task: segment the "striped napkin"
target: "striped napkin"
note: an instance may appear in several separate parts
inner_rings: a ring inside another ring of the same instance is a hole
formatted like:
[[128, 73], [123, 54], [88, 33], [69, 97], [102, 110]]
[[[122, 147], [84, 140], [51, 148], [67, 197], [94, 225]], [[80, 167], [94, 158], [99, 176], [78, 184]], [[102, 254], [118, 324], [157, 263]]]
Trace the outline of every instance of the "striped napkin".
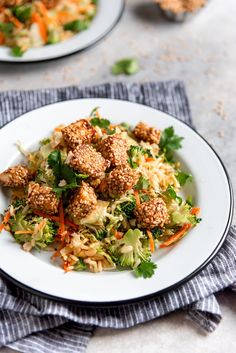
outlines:
[[[86, 308], [42, 298], [17, 287], [2, 276], [0, 276], [0, 347], [5, 346], [27, 353], [80, 353], [84, 352], [95, 327], [126, 328], [154, 319], [178, 309], [184, 309], [192, 319], [208, 332], [213, 331], [221, 319], [221, 311], [214, 294], [224, 289], [229, 288], [236, 291], [236, 229], [232, 227], [221, 249], [215, 258], [196, 276], [181, 286], [164, 294], [151, 299], [132, 304], [109, 308]], [[50, 103], [77, 98], [100, 97], [123, 99], [144, 104], [171, 114], [191, 125], [192, 121], [184, 86], [181, 82], [171, 81], [140, 84], [126, 84], [122, 83], [106, 84], [86, 88], [72, 87], [31, 91], [12, 91], [0, 93], [0, 127], [24, 113]]]

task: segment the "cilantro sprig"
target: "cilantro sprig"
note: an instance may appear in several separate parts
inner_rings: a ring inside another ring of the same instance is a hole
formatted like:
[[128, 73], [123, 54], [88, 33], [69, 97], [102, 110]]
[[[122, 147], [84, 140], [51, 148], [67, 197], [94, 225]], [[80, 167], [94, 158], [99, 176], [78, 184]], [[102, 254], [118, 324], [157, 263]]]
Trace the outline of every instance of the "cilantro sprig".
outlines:
[[[84, 179], [88, 179], [88, 175], [75, 173], [72, 168], [71, 168], [66, 164], [62, 162], [61, 153], [59, 150], [55, 150], [49, 154], [47, 161], [49, 166], [53, 171], [53, 172], [55, 179], [55, 184], [53, 188], [53, 190], [56, 194], [59, 199], [65, 191], [76, 188], [79, 186], [79, 182]], [[60, 181], [63, 180], [67, 183], [64, 185], [60, 186]]]
[[160, 152], [164, 154], [165, 154], [166, 160], [170, 162], [173, 162], [173, 152], [176, 150], [180, 149], [182, 146], [181, 141], [182, 143], [183, 138], [175, 134], [174, 128], [172, 126], [163, 130], [161, 135], [160, 144]]
[[190, 181], [191, 182], [193, 178], [191, 174], [180, 171], [178, 171], [178, 174], [177, 172], [176, 177], [179, 182], [180, 186], [184, 186], [187, 181]]
[[137, 190], [145, 190], [149, 188], [150, 187], [150, 183], [149, 180], [141, 175], [139, 178], [139, 179], [137, 183], [134, 188]]
[[166, 190], [163, 194], [167, 199], [173, 199], [177, 201], [181, 206], [182, 203], [182, 198], [179, 196], [178, 196], [173, 187], [169, 185]]
[[157, 267], [157, 265], [156, 264], [152, 262], [144, 261], [145, 262], [141, 262], [139, 266], [134, 270], [134, 273], [136, 277], [143, 277], [144, 279], [149, 278], [151, 278], [154, 274], [155, 270]]

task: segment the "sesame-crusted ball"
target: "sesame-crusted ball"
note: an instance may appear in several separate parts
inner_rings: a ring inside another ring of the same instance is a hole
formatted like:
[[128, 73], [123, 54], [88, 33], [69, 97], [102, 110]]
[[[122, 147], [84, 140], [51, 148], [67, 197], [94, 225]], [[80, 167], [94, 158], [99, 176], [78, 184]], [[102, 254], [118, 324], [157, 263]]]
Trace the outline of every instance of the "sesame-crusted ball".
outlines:
[[163, 227], [166, 223], [169, 223], [169, 217], [166, 205], [163, 199], [161, 198], [157, 198], [155, 199], [141, 203], [141, 205], [137, 207], [135, 211], [135, 215], [137, 219], [138, 224], [143, 228], [147, 228], [150, 229], [159, 226], [159, 227]]
[[97, 198], [93, 188], [86, 183], [82, 182], [81, 186], [75, 193], [72, 197], [67, 208], [67, 212], [70, 216], [71, 218], [75, 219], [79, 219], [83, 218], [89, 214], [96, 208], [97, 202]]
[[80, 145], [82, 146], [77, 146], [77, 148], [73, 150], [69, 156], [69, 160], [68, 162], [71, 167], [78, 172], [86, 174], [95, 179], [98, 178], [104, 178], [105, 174], [105, 170], [109, 167], [110, 163], [109, 161], [105, 160], [101, 154], [101, 153], [97, 152], [92, 146], [88, 145]]
[[136, 183], [138, 179], [138, 174], [132, 169], [127, 165], [125, 166], [121, 166], [117, 167], [111, 171], [105, 180], [107, 190], [110, 196], [110, 197], [114, 197], [119, 196], [123, 194], [129, 190], [133, 188], [133, 187]]
[[16, 165], [18, 166], [8, 168], [7, 170], [1, 173], [0, 174], [0, 184], [7, 187], [17, 188], [21, 188], [26, 186], [32, 178], [32, 174], [30, 173], [29, 169], [21, 165]]
[[29, 185], [28, 196], [28, 205], [33, 209], [42, 211], [53, 214], [58, 212], [59, 200], [56, 196], [57, 195], [53, 192], [52, 188], [45, 186], [41, 186], [40, 184], [33, 182], [32, 181]]
[[65, 127], [61, 130], [63, 137], [67, 144], [70, 149], [76, 148], [76, 146], [87, 143], [88, 144], [93, 142], [97, 140], [97, 134], [96, 130], [87, 120], [83, 119], [80, 120]]
[[149, 127], [147, 124], [140, 122], [135, 128], [133, 131], [134, 134], [137, 139], [140, 140], [147, 142], [148, 142], [151, 144], [155, 143], [159, 145], [161, 133], [160, 130], [157, 129], [153, 127]]
[[111, 166], [115, 167], [118, 166], [123, 165], [127, 163], [128, 156], [127, 155], [128, 145], [126, 141], [118, 135], [112, 135], [114, 136], [109, 136], [101, 141], [98, 146], [99, 150], [105, 159], [109, 160], [111, 162]]

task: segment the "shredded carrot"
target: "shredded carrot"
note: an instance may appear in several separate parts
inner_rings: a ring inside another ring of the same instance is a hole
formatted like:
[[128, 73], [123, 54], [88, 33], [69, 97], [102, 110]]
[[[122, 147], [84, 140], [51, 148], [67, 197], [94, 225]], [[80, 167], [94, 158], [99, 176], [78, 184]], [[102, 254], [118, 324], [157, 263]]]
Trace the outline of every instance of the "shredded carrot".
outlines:
[[9, 21], [15, 25], [15, 27], [19, 28], [20, 30], [23, 26], [22, 23], [15, 17], [14, 16], [10, 16], [9, 19]]
[[0, 34], [0, 45], [4, 44], [5, 42], [5, 37], [3, 33], [1, 31]]
[[47, 9], [43, 2], [38, 1], [37, 4], [38, 7], [46, 22], [48, 19], [48, 14]]
[[31, 230], [18, 230], [20, 231], [15, 231], [15, 234], [33, 234], [33, 231]]
[[191, 210], [191, 214], [194, 215], [198, 215], [199, 214], [201, 209], [198, 207], [193, 207]]
[[4, 228], [5, 226], [8, 222], [11, 216], [10, 211], [7, 211], [5, 215], [1, 224], [0, 225], [0, 233]]
[[148, 157], [144, 159], [146, 160], [144, 161], [149, 162], [154, 161], [154, 158], [150, 157]]
[[164, 248], [169, 246], [176, 242], [177, 241], [191, 228], [191, 224], [184, 224], [181, 229], [172, 236], [166, 241], [161, 244], [160, 247], [160, 248]]
[[45, 24], [41, 16], [37, 13], [33, 13], [31, 18], [33, 23], [37, 23], [38, 24], [41, 37], [45, 44], [47, 41], [47, 29]]
[[[37, 215], [41, 217], [49, 219], [55, 222], [60, 223], [59, 217], [57, 216], [50, 215], [40, 211], [36, 210], [32, 211]], [[73, 228], [78, 228], [78, 225], [77, 225], [71, 221], [67, 219], [66, 220], [65, 218], [64, 223], [67, 225]]]
[[61, 131], [63, 127], [57, 127], [53, 130], [56, 132], [60, 132]]
[[120, 240], [121, 239], [122, 239], [124, 233], [123, 232], [115, 231], [115, 235], [116, 239]]
[[65, 224], [64, 217], [65, 219], [64, 214], [63, 203], [61, 199], [59, 206], [59, 220], [60, 226], [58, 230], [58, 234], [61, 235], [65, 232]]
[[65, 272], [67, 272], [71, 271], [71, 269], [70, 267], [69, 269], [70, 265], [67, 261], [65, 263], [64, 261], [63, 268]]
[[147, 234], [149, 238], [149, 243], [151, 252], [153, 253], [155, 249], [155, 245], [152, 233], [150, 230], [147, 230]]
[[140, 206], [140, 204], [141, 204], [138, 190], [134, 190], [134, 195], [136, 202], [136, 206]]

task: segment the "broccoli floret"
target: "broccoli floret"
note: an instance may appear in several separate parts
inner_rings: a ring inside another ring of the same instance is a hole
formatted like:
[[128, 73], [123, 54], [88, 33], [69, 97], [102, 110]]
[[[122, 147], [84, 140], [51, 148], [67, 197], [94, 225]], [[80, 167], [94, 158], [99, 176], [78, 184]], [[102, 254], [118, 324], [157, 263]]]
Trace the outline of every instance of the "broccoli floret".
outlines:
[[147, 154], [147, 150], [141, 147], [132, 145], [129, 149], [127, 153], [128, 153], [128, 163], [130, 164], [131, 168], [135, 169], [138, 168], [141, 158], [143, 155]]
[[11, 231], [16, 241], [21, 244], [31, 243], [31, 248], [42, 249], [47, 247], [51, 243], [52, 243], [57, 232], [57, 228], [54, 222], [47, 219], [41, 228], [37, 230], [37, 226], [39, 226], [43, 220], [43, 217], [38, 217], [32, 214], [27, 206], [21, 207], [16, 211], [15, 216], [10, 218], [9, 222]]
[[136, 206], [136, 202], [134, 197], [131, 194], [130, 198], [131, 199], [124, 202], [120, 203], [116, 209], [116, 212], [122, 212], [124, 216], [126, 216], [127, 219], [129, 219], [133, 218], [134, 214], [134, 210]]
[[189, 223], [193, 226], [200, 222], [200, 218], [197, 218], [196, 215], [191, 214], [191, 206], [187, 203], [185, 203], [176, 208], [171, 214], [171, 218], [173, 223], [181, 226], [187, 223]]
[[138, 229], [129, 229], [125, 234], [121, 240], [117, 240], [110, 246], [109, 250], [111, 254], [113, 259], [115, 259], [120, 266], [133, 269], [137, 267], [141, 262], [145, 261], [149, 262], [151, 255], [150, 250], [147, 242], [146, 242], [144, 234]]

